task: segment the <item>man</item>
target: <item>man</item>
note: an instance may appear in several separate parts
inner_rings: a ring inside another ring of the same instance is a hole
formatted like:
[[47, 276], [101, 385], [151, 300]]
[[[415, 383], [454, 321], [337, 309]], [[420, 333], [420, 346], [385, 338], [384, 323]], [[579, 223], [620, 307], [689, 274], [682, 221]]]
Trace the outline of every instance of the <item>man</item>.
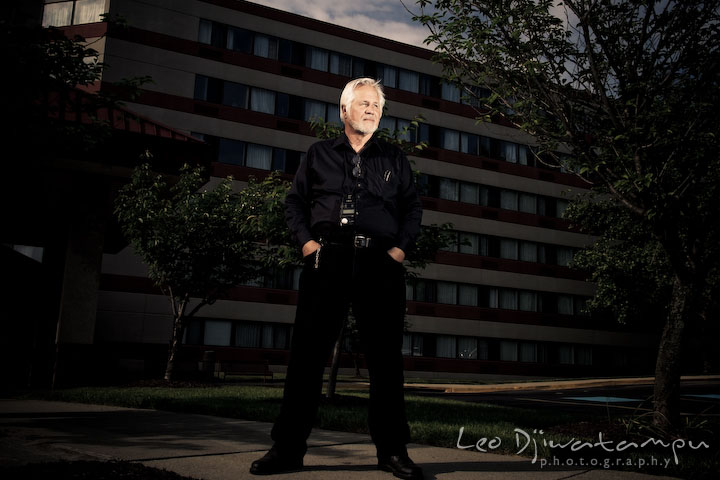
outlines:
[[404, 406], [402, 342], [405, 307], [405, 277], [402, 262], [420, 230], [422, 210], [413, 182], [411, 168], [400, 148], [374, 136], [382, 114], [385, 97], [378, 81], [366, 77], [348, 82], [340, 97], [340, 117], [344, 124], [344, 134], [335, 139], [318, 142], [311, 146], [297, 173], [286, 201], [286, 219], [294, 239], [302, 249], [304, 265], [300, 280], [299, 296], [281, 413], [272, 430], [273, 447], [266, 455], [252, 464], [251, 474], [270, 474], [302, 469], [306, 445], [318, 408], [324, 369], [351, 303], [370, 376], [369, 428], [377, 450], [378, 467], [404, 479], [422, 479], [422, 471], [408, 456], [409, 431]]

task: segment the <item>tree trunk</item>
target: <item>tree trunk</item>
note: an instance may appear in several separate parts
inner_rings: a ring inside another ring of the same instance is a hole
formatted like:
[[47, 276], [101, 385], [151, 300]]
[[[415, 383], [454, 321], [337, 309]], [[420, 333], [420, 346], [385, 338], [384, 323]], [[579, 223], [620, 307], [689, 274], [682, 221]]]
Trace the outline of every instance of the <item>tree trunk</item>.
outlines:
[[676, 276], [673, 282], [673, 289], [669, 312], [660, 341], [655, 370], [654, 401], [653, 423], [667, 432], [672, 432], [679, 424], [680, 417], [679, 406], [682, 344], [689, 315], [693, 312], [693, 300], [697, 293], [692, 282], [685, 282]]
[[175, 372], [175, 363], [184, 332], [185, 317], [179, 316], [174, 318], [174, 321], [172, 337], [170, 343], [164, 380], [169, 382], [173, 380]]
[[343, 327], [340, 332], [334, 346], [330, 372], [327, 385], [326, 398], [333, 399], [335, 395], [338, 374], [340, 361], [342, 342], [343, 342], [345, 327]]

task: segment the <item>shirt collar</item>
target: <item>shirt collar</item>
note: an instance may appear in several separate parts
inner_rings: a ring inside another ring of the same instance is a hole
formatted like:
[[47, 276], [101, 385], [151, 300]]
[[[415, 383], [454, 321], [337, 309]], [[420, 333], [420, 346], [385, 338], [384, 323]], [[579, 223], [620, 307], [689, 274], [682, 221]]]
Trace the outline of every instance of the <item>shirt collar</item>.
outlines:
[[[345, 146], [352, 151], [347, 135], [343, 133], [336, 138], [332, 145], [332, 149], [337, 149], [341, 147]], [[375, 133], [368, 141], [362, 151], [364, 152], [372, 148], [379, 148], [377, 133]]]

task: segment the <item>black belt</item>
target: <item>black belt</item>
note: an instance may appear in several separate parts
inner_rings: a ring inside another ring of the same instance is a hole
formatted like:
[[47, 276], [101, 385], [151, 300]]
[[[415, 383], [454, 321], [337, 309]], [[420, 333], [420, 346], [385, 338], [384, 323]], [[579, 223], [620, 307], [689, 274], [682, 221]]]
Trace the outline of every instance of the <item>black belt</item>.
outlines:
[[357, 248], [384, 248], [388, 249], [392, 247], [390, 240], [382, 237], [372, 237], [367, 235], [359, 234], [350, 235], [346, 234], [340, 235], [331, 235], [333, 234], [320, 236], [320, 245], [327, 245], [350, 246]]

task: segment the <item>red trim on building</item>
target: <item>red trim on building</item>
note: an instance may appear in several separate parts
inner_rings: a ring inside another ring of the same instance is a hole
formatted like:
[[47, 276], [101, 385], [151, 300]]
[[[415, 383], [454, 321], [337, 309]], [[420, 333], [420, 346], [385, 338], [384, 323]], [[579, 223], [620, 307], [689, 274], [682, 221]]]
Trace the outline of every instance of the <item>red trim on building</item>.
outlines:
[[511, 260], [461, 253], [439, 251], [432, 262], [441, 264], [480, 269], [509, 272], [522, 274], [544, 276], [556, 278], [563, 278], [582, 281], [586, 280], [585, 275], [581, 272], [572, 269], [568, 267], [515, 260]]
[[96, 23], [84, 24], [59, 27], [59, 30], [62, 30], [66, 36], [71, 37], [78, 35], [86, 39], [102, 37], [108, 33], [108, 24], [105, 22], [98, 22]]
[[421, 197], [422, 204], [424, 209], [445, 213], [455, 214], [470, 217], [481, 218], [509, 223], [513, 223], [542, 228], [576, 232], [580, 231], [571, 225], [567, 220], [533, 214], [471, 204], [442, 199], [426, 197]]

